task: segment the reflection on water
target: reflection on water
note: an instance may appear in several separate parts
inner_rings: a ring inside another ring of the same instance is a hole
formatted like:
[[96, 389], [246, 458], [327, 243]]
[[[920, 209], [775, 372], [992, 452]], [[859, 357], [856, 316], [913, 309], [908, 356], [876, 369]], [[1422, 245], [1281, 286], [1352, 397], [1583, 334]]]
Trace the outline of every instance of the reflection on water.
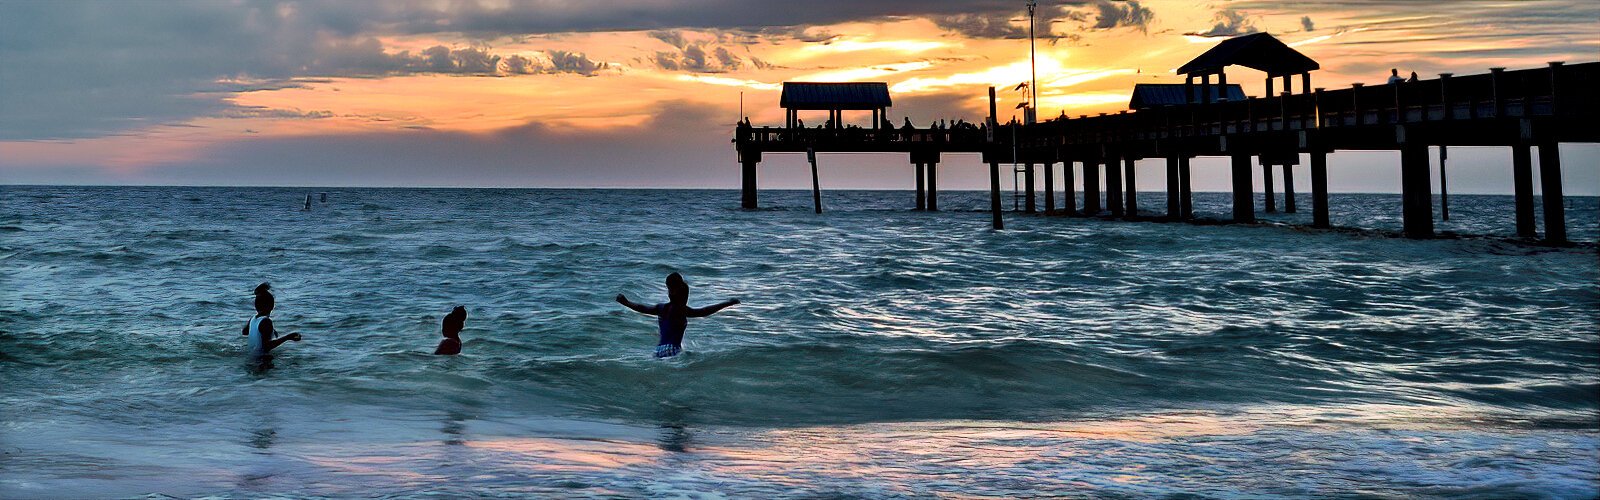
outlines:
[[672, 452], [688, 452], [693, 440], [693, 435], [688, 426], [689, 415], [693, 413], [692, 409], [686, 406], [667, 403], [661, 405], [660, 423], [658, 427], [658, 445], [662, 450]]
[[[1145, 497], [1177, 495], [1317, 497], [1352, 492], [1377, 496], [1452, 495], [1590, 497], [1600, 492], [1599, 434], [1582, 430], [1551, 430], [1535, 434], [1517, 427], [1487, 428], [1470, 423], [1471, 416], [1445, 417], [1394, 407], [1394, 419], [1370, 420], [1381, 408], [1263, 407], [1243, 412], [1193, 411], [1061, 422], [955, 421], [885, 423], [781, 429], [705, 428], [666, 422], [654, 429], [578, 422], [552, 423], [577, 435], [479, 435], [470, 439], [324, 442], [313, 439], [272, 445], [284, 459], [262, 464], [232, 485], [213, 485], [187, 470], [206, 470], [219, 464], [189, 459], [172, 463], [185, 483], [170, 485], [161, 491], [233, 492], [291, 491], [301, 495], [404, 495], [422, 490], [461, 496], [513, 493], [562, 496], [725, 496], [1013, 497], [1045, 492], [1092, 496]], [[446, 417], [448, 436], [461, 436], [474, 421], [458, 414]], [[388, 432], [409, 434], [407, 420], [388, 422]], [[4, 491], [28, 493], [10, 482]]]

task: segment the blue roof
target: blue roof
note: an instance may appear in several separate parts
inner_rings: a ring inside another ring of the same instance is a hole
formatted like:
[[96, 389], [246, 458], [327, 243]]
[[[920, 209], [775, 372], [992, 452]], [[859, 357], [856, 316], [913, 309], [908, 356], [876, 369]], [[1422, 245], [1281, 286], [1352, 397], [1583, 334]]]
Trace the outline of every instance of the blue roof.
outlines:
[[[1140, 109], [1170, 105], [1177, 105], [1186, 103], [1184, 92], [1185, 84], [1136, 84], [1129, 105], [1129, 109]], [[1230, 101], [1237, 101], [1247, 99], [1241, 86], [1237, 84], [1227, 84], [1225, 91], [1219, 84], [1211, 84], [1209, 88], [1212, 102], [1224, 97]], [[1196, 84], [1192, 86], [1197, 89], [1206, 88], [1202, 85]]]
[[890, 107], [891, 102], [886, 82], [845, 82], [841, 83], [823, 82], [784, 82], [780, 102], [781, 107], [789, 109], [812, 110], [831, 110], [835, 109], [856, 110], [866, 110]]

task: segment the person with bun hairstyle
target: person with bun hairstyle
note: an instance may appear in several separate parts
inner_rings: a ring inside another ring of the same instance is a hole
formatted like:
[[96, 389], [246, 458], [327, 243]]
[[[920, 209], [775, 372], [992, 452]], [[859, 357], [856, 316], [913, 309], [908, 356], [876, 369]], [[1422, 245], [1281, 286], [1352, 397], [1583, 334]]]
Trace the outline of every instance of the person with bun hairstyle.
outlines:
[[300, 341], [302, 336], [298, 333], [293, 333], [280, 337], [275, 337], [275, 331], [269, 316], [275, 305], [275, 300], [270, 291], [270, 284], [264, 282], [254, 289], [256, 314], [244, 327], [242, 335], [248, 337], [248, 342], [252, 363], [261, 368], [270, 368], [272, 358], [270, 352], [286, 341]]
[[466, 309], [462, 306], [457, 306], [443, 318], [442, 333], [444, 338], [438, 345], [434, 353], [436, 355], [455, 355], [460, 353], [462, 348], [462, 342], [459, 337], [459, 333], [464, 327], [464, 323], [467, 317]]
[[658, 317], [659, 340], [654, 353], [655, 358], [666, 358], [678, 355], [681, 351], [682, 339], [686, 328], [687, 318], [696, 318], [709, 316], [727, 307], [741, 303], [737, 298], [700, 308], [694, 308], [687, 305], [689, 287], [679, 273], [673, 272], [666, 279], [670, 302], [647, 306], [629, 301], [623, 294], [618, 294], [615, 299], [619, 303], [637, 312]]

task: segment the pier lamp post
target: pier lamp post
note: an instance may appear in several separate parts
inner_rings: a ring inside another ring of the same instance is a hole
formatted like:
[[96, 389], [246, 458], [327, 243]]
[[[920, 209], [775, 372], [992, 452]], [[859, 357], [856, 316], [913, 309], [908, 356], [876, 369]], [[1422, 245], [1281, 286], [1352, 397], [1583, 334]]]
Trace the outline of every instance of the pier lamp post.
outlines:
[[1031, 95], [1029, 109], [1025, 110], [1025, 123], [1033, 123], [1036, 121], [1037, 89], [1036, 52], [1035, 37], [1035, 13], [1037, 5], [1037, 0], [1029, 0], [1027, 3], [1027, 9], [1029, 20], [1030, 64], [1030, 82], [1029, 91]]

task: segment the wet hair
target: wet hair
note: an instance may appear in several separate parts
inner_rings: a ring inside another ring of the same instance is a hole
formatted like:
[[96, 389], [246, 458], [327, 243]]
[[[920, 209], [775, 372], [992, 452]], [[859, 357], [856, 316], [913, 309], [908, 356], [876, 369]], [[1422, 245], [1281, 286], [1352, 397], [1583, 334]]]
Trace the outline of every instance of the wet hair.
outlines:
[[446, 337], [454, 337], [464, 328], [464, 324], [467, 317], [467, 312], [464, 306], [456, 306], [452, 311], [445, 316], [442, 323], [443, 335]]
[[275, 299], [270, 290], [270, 283], [263, 282], [254, 289], [254, 305], [258, 313], [263, 314], [272, 310], [275, 304]]
[[689, 287], [681, 275], [677, 272], [673, 272], [666, 277], [666, 285], [668, 289], [669, 301], [676, 303], [687, 301]]

